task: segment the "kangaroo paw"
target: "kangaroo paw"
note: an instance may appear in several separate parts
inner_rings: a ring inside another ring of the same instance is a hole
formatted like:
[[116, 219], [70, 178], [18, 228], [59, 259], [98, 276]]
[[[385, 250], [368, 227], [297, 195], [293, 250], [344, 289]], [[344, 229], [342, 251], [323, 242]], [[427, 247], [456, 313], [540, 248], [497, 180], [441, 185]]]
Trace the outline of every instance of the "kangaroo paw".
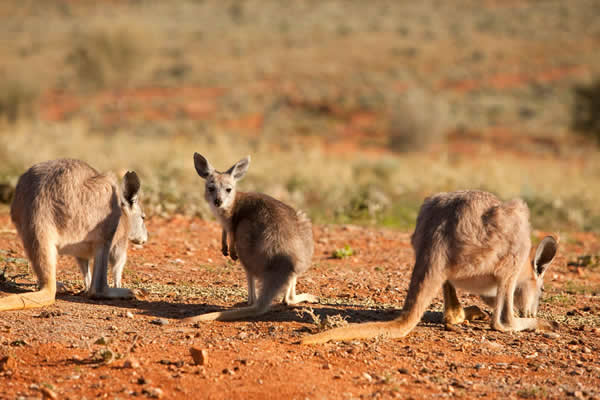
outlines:
[[16, 310], [36, 308], [54, 304], [55, 300], [55, 295], [49, 290], [39, 290], [41, 291], [19, 294], [14, 294], [1, 298], [0, 299], [0, 311]]
[[92, 299], [131, 299], [135, 297], [134, 292], [129, 289], [123, 288], [111, 288], [107, 287], [101, 292], [89, 292], [88, 297]]
[[465, 310], [461, 307], [454, 309], [448, 309], [444, 310], [444, 316], [443, 320], [445, 325], [457, 325], [462, 323], [465, 319]]
[[464, 309], [465, 313], [465, 319], [469, 321], [478, 320], [487, 320], [489, 317], [487, 313], [482, 310], [477, 306], [469, 306]]

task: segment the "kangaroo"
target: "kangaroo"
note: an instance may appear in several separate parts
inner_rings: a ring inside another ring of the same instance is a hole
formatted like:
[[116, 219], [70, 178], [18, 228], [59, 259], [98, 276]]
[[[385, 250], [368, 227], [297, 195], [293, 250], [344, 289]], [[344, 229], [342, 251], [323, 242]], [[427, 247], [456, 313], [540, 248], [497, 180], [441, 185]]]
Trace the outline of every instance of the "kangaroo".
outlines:
[[[100, 173], [83, 161], [71, 159], [59, 159], [40, 163], [33, 166], [19, 178], [11, 206], [11, 218], [21, 239], [38, 281], [40, 290], [36, 292], [9, 295], [0, 299], [0, 310], [29, 309], [53, 304], [55, 300], [57, 255], [70, 255], [75, 257], [82, 273], [87, 294], [93, 298], [129, 298], [134, 296], [129, 289], [121, 288], [121, 277], [126, 258], [128, 239], [138, 244], [146, 243], [148, 236], [144, 221], [145, 215], [139, 203], [140, 180], [135, 172], [126, 172], [121, 188], [114, 177]], [[107, 282], [107, 271], [110, 263], [116, 288], [109, 288]], [[89, 261], [94, 258], [93, 274], [90, 274]]]
[[[322, 343], [332, 340], [371, 338], [381, 335], [394, 338], [404, 337], [415, 327], [440, 288], [444, 288], [444, 318], [447, 324], [456, 324], [480, 314], [477, 308], [464, 310], [456, 297], [456, 287], [481, 296], [484, 301], [493, 308], [491, 328], [500, 331], [517, 331], [535, 329], [543, 325], [535, 319], [545, 272], [556, 255], [558, 244], [554, 237], [546, 236], [538, 246], [532, 261], [528, 262], [531, 245], [528, 206], [520, 199], [502, 202], [490, 193], [478, 191], [458, 191], [449, 193], [440, 193], [426, 199], [421, 207], [411, 241], [416, 258], [407, 295], [401, 315], [392, 321], [355, 324], [308, 336], [302, 339], [303, 344]], [[524, 318], [515, 317], [513, 310], [515, 306]]]
[[[225, 172], [217, 172], [202, 155], [194, 153], [195, 168], [199, 176], [205, 179], [205, 199], [223, 228], [221, 237], [223, 255], [228, 255], [234, 260], [239, 258], [246, 272], [248, 291], [248, 306], [233, 310], [203, 314], [185, 319], [185, 322], [217, 320], [232, 320], [264, 314], [268, 311], [274, 298], [285, 288], [284, 304], [291, 305], [303, 302], [318, 302], [317, 298], [309, 294], [296, 294], [296, 279], [310, 267], [314, 247], [311, 222], [305, 214], [265, 194], [240, 192], [236, 191], [236, 184], [247, 172], [250, 160], [249, 156], [239, 161]], [[256, 280], [262, 284], [260, 295], [256, 294]]]

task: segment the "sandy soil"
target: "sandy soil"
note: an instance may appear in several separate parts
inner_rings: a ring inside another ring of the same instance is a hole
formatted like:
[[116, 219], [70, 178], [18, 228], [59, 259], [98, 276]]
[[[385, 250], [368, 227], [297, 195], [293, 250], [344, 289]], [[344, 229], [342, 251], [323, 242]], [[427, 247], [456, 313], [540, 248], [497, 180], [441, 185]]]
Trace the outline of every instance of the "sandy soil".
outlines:
[[[183, 317], [242, 303], [247, 298], [243, 268], [220, 255], [219, 227], [213, 222], [177, 216], [169, 219], [152, 218], [148, 224], [152, 239], [143, 247], [131, 247], [123, 284], [139, 289], [138, 299], [131, 301], [93, 301], [76, 294], [83, 286], [75, 263], [67, 257], [60, 260], [59, 279], [68, 285], [53, 307], [0, 313], [0, 360], [0, 397], [4, 399], [52, 397], [74, 399], [147, 397], [233, 399], [416, 398], [435, 397], [490, 398], [600, 398], [600, 334], [599, 321], [600, 269], [594, 264], [600, 251], [600, 237], [584, 233], [561, 234], [561, 253], [548, 273], [540, 315], [561, 324], [557, 332], [500, 333], [490, 330], [487, 322], [470, 323], [448, 330], [441, 323], [441, 293], [418, 326], [408, 337], [400, 340], [379, 339], [304, 346], [297, 344], [299, 338], [319, 329], [310, 316], [299, 312], [303, 307], [284, 309], [280, 306], [263, 317], [237, 322], [218, 322], [193, 325], [181, 323]], [[298, 283], [299, 292], [310, 292], [322, 298], [320, 304], [313, 305], [314, 312], [323, 319], [338, 315], [350, 322], [391, 319], [402, 306], [413, 261], [408, 232], [350, 226], [316, 226], [315, 233], [316, 249], [313, 268]], [[0, 268], [4, 269], [0, 291], [32, 290], [34, 281], [5, 209], [0, 215]], [[189, 353], [192, 346], [208, 351], [206, 365], [196, 365]], [[343, 259], [332, 258], [332, 252], [349, 244], [356, 254]], [[572, 265], [583, 255], [595, 256], [587, 266]], [[463, 303], [483, 306], [476, 297], [463, 295]], [[535, 232], [537, 240], [545, 233]]]

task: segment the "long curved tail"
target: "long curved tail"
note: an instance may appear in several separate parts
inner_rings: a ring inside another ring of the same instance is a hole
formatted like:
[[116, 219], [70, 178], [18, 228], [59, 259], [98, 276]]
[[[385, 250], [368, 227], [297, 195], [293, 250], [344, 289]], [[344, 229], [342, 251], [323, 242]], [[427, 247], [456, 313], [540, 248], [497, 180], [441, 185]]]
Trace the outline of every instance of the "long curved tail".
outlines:
[[222, 321], [229, 321], [236, 320], [244, 318], [258, 316], [264, 314], [269, 311], [269, 307], [266, 308], [257, 306], [242, 307], [238, 309], [214, 312], [208, 313], [186, 318], [181, 321], [187, 323], [202, 321], [211, 321], [215, 320]]
[[402, 316], [394, 320], [383, 322], [373, 322], [358, 324], [351, 324], [347, 326], [333, 329], [305, 337], [301, 340], [301, 344], [314, 344], [325, 343], [332, 340], [342, 340], [363, 339], [374, 338], [380, 336], [393, 339], [406, 336], [414, 327]]
[[374, 322], [359, 324], [352, 324], [346, 327], [337, 328], [306, 337], [301, 340], [301, 344], [310, 344], [323, 343], [333, 340], [344, 340], [373, 338], [379, 336], [390, 338], [400, 338], [406, 336], [417, 324], [446, 279], [444, 274], [441, 270], [442, 263], [437, 260], [432, 260], [428, 257], [424, 259], [418, 257], [414, 267], [409, 288], [403, 309], [402, 314], [394, 320], [385, 322]]
[[35, 308], [51, 305], [55, 303], [55, 292], [54, 294], [50, 288], [40, 290], [40, 291], [16, 294], [12, 294], [8, 296], [0, 298], [0, 311], [19, 310]]

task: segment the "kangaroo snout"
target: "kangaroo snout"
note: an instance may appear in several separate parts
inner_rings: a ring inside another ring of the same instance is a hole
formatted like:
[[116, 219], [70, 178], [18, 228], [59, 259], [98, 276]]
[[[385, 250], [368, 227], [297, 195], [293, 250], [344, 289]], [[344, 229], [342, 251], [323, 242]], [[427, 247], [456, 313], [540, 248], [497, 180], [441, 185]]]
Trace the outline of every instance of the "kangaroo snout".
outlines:
[[214, 201], [214, 203], [216, 207], [220, 207], [222, 204], [223, 203], [221, 199], [220, 198], [216, 198]]

